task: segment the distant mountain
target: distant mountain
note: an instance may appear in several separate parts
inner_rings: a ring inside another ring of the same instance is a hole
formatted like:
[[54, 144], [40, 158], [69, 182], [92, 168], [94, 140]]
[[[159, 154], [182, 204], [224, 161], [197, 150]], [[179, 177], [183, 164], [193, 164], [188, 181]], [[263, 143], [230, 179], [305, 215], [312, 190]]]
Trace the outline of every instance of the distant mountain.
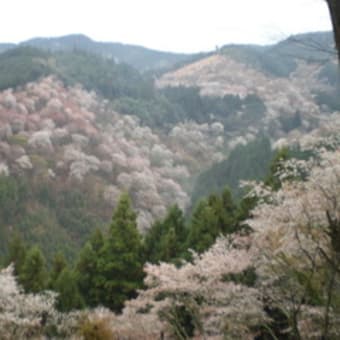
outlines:
[[335, 52], [332, 32], [317, 32], [315, 33], [307, 33], [292, 36], [274, 45], [267, 46], [251, 45], [225, 45], [220, 50], [221, 54], [229, 56], [258, 70], [273, 76], [286, 77], [297, 67], [297, 61], [302, 60], [308, 62], [324, 62], [329, 60], [335, 53]]
[[[115, 44], [97, 43], [82, 34], [48, 39], [43, 38], [31, 40], [0, 54], [0, 90], [25, 84], [51, 74], [55, 75], [67, 85], [82, 84], [85, 89], [93, 91], [111, 101], [116, 110], [124, 114], [139, 116], [143, 124], [154, 127], [170, 128], [174, 124], [191, 120], [201, 123], [218, 121], [224, 125], [226, 131], [233, 133], [241, 128], [247, 130], [269, 130], [279, 136], [299, 127], [310, 129], [315, 119], [318, 119], [321, 106], [334, 112], [339, 106], [338, 101], [334, 101], [329, 86], [334, 87], [337, 81], [332, 54], [332, 36], [330, 32], [297, 35], [272, 46], [238, 45], [228, 45], [214, 53], [187, 56], [186, 60], [178, 61], [167, 68], [169, 72], [160, 71], [142, 74], [128, 64], [115, 62], [116, 58], [109, 57], [104, 51], [113, 46], [151, 52], [140, 47]], [[154, 79], [157, 75], [156, 85], [160, 90], [154, 87]], [[155, 65], [160, 62], [155, 59]]]
[[327, 60], [331, 57], [336, 55], [334, 45], [333, 33], [329, 31], [325, 32], [316, 32], [300, 34], [291, 36], [275, 45], [271, 47], [272, 52], [276, 54], [292, 58], [301, 58], [310, 62], [318, 62], [322, 61]]
[[97, 42], [84, 35], [79, 34], [77, 35], [69, 35], [61, 37], [49, 38], [36, 38], [23, 42], [22, 45], [27, 45], [51, 51], [84, 51], [100, 55], [109, 59], [113, 59], [117, 62], [126, 63], [141, 71], [144, 71], [163, 68], [167, 68], [177, 63], [192, 57], [191, 55], [157, 51], [139, 46], [119, 43], [103, 42]]
[[[64, 51], [83, 51], [99, 55], [108, 59], [113, 59], [117, 62], [126, 63], [141, 71], [157, 70], [164, 69], [174, 69], [202, 58], [213, 53], [191, 54], [185, 54], [166, 52], [149, 49], [141, 46], [120, 43], [104, 42], [97, 42], [82, 34], [72, 34], [67, 36], [47, 38], [35, 38], [22, 42], [20, 45], [35, 47], [53, 52]], [[223, 46], [219, 52], [225, 54], [245, 63], [250, 64], [254, 67], [277, 76], [287, 76], [291, 71], [295, 69], [296, 64], [293, 60], [301, 58], [315, 61], [328, 59], [331, 54], [334, 53], [333, 42], [333, 37], [331, 32], [316, 32], [296, 35], [282, 41], [277, 44], [269, 46], [247, 45], [230, 44]], [[5, 43], [7, 44], [0, 44], [0, 53], [18, 45]]]

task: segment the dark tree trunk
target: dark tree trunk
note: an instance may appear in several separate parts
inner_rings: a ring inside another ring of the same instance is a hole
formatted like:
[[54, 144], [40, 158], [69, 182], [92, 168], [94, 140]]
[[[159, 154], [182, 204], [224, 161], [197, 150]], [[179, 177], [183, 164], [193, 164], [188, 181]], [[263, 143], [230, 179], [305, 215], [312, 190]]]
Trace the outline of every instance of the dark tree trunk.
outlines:
[[331, 18], [333, 29], [335, 44], [337, 51], [338, 58], [339, 64], [340, 62], [340, 0], [326, 0], [329, 10]]

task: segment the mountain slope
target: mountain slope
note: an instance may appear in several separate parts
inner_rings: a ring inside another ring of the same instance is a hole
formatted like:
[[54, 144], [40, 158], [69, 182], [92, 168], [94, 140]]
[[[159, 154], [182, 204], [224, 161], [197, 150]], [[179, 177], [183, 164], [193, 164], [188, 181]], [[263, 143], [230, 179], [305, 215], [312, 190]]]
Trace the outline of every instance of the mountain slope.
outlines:
[[[189, 196], [187, 192], [190, 180], [202, 169], [206, 169], [223, 157], [223, 128], [215, 124], [182, 123], [175, 126], [168, 132], [157, 131], [141, 125], [136, 117], [122, 115], [113, 110], [109, 102], [96, 95], [83, 89], [80, 85], [66, 86], [53, 75], [15, 88], [0, 92], [0, 221], [1, 239], [4, 243], [15, 228], [31, 243], [40, 243], [48, 253], [60, 246], [71, 257], [93, 229], [107, 223], [121, 193], [128, 192], [138, 213], [138, 225], [141, 230], [147, 229], [155, 219], [163, 217], [168, 207], [175, 204], [184, 209], [189, 206]], [[51, 234], [56, 234], [52, 245]]]
[[[331, 70], [334, 66], [332, 55], [324, 53], [323, 58], [327, 55], [327, 59], [310, 60], [311, 55], [308, 49], [304, 55], [306, 60], [302, 59], [303, 50], [301, 46], [294, 49], [291, 41], [287, 40], [275, 46], [270, 47], [230, 46], [223, 48], [219, 53], [202, 59], [161, 76], [157, 81], [156, 85], [162, 89], [170, 87], [175, 88], [185, 87], [190, 88], [198, 88], [202, 96], [218, 97], [233, 96], [235, 100], [249, 96], [255, 96], [264, 103], [265, 108], [263, 116], [254, 116], [254, 111], [248, 114], [254, 118], [251, 122], [247, 120], [243, 109], [230, 118], [231, 130], [238, 126], [243, 128], [243, 135], [261, 131], [268, 133], [275, 138], [282, 136], [297, 128], [302, 131], [306, 131], [317, 126], [317, 122], [324, 117], [323, 113], [334, 111], [335, 105], [321, 106], [318, 98], [319, 94], [332, 94], [334, 90], [334, 81], [331, 77]], [[328, 34], [321, 34], [321, 38], [328, 39]], [[288, 55], [288, 51], [295, 51], [296, 55]], [[280, 53], [281, 58], [274, 57]], [[314, 54], [320, 56], [321, 51]], [[312, 37], [318, 38], [319, 34]]]
[[[337, 77], [335, 57], [331, 32], [322, 32], [294, 36], [273, 46], [229, 45], [222, 48], [216, 53], [164, 74], [157, 79], [156, 84], [161, 91], [188, 93], [193, 89], [199, 93], [201, 98], [211, 98], [216, 103], [223, 102], [218, 115], [214, 114], [213, 118], [223, 124], [226, 135], [227, 152], [231, 152], [229, 158], [215, 165], [208, 171], [203, 171], [197, 179], [192, 196], [194, 203], [200, 197], [219, 190], [228, 183], [237, 192], [237, 180], [244, 178], [255, 178], [264, 172], [264, 166], [257, 167], [256, 161], [248, 162], [257, 153], [253, 151], [244, 160], [239, 153], [244, 153], [257, 143], [256, 136], [263, 134], [269, 137], [273, 143], [279, 140], [297, 140], [305, 133], [318, 127], [321, 123], [326, 122], [340, 109], [339, 97], [336, 93]], [[248, 166], [257, 168], [252, 175], [248, 171]], [[263, 162], [268, 163], [269, 151]], [[247, 147], [242, 146], [249, 143]]]

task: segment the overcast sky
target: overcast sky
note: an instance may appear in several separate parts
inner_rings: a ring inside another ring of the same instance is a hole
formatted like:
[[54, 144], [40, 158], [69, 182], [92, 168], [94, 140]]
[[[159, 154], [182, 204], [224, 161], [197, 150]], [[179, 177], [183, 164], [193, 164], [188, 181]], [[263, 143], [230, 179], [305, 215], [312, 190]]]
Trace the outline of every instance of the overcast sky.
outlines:
[[34, 37], [44, 37], [59, 36], [74, 33], [83, 33], [95, 40], [136, 44], [160, 50], [180, 52], [194, 52], [211, 50], [228, 43], [246, 43], [269, 44], [285, 38], [292, 34], [310, 31], [323, 31], [331, 29], [330, 21], [327, 8], [324, 0], [162, 0], [2, 0], [1, 7], [0, 32], [0, 42], [19, 42]]

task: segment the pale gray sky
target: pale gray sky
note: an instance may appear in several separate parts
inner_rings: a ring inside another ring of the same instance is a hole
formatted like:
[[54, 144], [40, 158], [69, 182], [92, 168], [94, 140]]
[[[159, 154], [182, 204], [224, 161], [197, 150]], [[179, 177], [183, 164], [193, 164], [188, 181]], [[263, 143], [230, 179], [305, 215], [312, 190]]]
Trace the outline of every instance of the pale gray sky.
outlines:
[[245, 43], [268, 44], [283, 39], [292, 34], [311, 31], [323, 31], [331, 29], [328, 11], [324, 0], [163, 0], [2, 0], [1, 9], [0, 32], [0, 42], [19, 42], [34, 37], [42, 37], [59, 36], [74, 33], [83, 33], [96, 40], [127, 43], [140, 45], [155, 49], [179, 52], [194, 52], [211, 50], [218, 46], [230, 43]]

